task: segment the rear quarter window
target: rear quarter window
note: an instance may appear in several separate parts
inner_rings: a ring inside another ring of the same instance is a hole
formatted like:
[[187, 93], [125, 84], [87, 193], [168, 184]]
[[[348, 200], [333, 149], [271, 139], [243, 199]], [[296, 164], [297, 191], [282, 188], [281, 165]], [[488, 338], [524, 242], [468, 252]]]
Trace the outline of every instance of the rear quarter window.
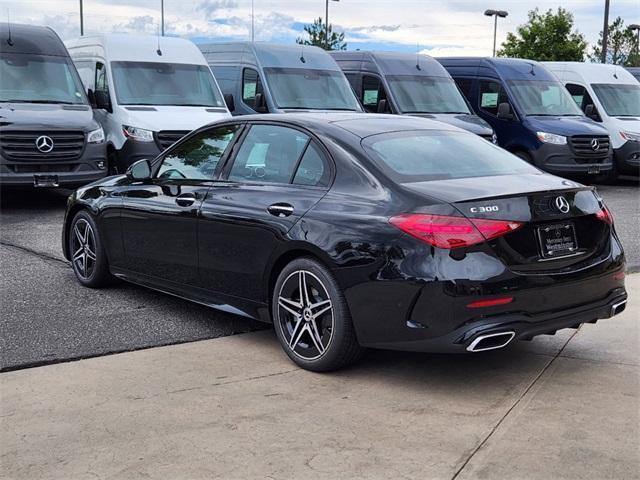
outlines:
[[471, 133], [452, 131], [418, 130], [419, 131], [396, 132], [374, 135], [363, 139], [362, 145], [368, 156], [380, 169], [383, 173], [399, 183], [487, 176], [532, 173], [541, 173], [539, 170], [510, 153]]

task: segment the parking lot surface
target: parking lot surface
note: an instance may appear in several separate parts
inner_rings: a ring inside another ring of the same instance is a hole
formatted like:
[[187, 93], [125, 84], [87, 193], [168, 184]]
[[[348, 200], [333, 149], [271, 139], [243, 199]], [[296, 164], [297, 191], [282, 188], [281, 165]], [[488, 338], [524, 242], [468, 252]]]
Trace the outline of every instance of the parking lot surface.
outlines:
[[[0, 302], [3, 306], [0, 324], [0, 370], [7, 370], [136, 349], [219, 337], [268, 327], [263, 324], [203, 307], [159, 293], [123, 283], [104, 290], [91, 290], [79, 286], [62, 254], [60, 240], [66, 197], [70, 192], [65, 190], [2, 191], [0, 222]], [[637, 218], [640, 207], [640, 191], [637, 181], [623, 181], [614, 186], [597, 186], [599, 191], [614, 213], [618, 230], [627, 254], [630, 270], [640, 270], [640, 223]]]
[[[117, 478], [138, 479], [172, 478], [245, 479], [249, 478], [380, 479], [390, 478], [465, 479], [639, 479], [640, 418], [639, 333], [640, 297], [632, 295], [628, 309], [617, 317], [529, 342], [520, 342], [505, 350], [472, 355], [434, 355], [373, 351], [352, 369], [330, 374], [316, 374], [296, 368], [284, 355], [270, 330], [0, 374], [2, 401], [0, 456], [5, 476], [16, 480]], [[629, 291], [640, 290], [640, 274], [628, 276]]]

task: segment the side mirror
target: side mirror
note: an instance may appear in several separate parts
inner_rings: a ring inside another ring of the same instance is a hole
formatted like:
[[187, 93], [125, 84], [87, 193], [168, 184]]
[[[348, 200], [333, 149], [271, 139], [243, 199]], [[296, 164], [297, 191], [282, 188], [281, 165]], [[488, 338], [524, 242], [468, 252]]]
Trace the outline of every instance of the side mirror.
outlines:
[[96, 108], [103, 109], [107, 110], [108, 112], [112, 112], [111, 102], [109, 97], [108, 92], [101, 90], [94, 92]]
[[135, 162], [127, 168], [126, 173], [127, 178], [131, 180], [139, 181], [143, 181], [147, 180], [151, 178], [151, 165], [148, 159], [142, 159]]
[[91, 107], [95, 109], [96, 108], [97, 108], [95, 95], [92, 89], [88, 89], [87, 92], [87, 97]]
[[510, 105], [508, 102], [503, 102], [498, 105], [497, 116], [499, 118], [507, 120], [510, 120], [514, 118]]
[[235, 110], [235, 103], [233, 95], [228, 93], [223, 95], [225, 103], [227, 107], [230, 112], [234, 112]]
[[387, 113], [388, 111], [388, 103], [386, 99], [380, 99], [377, 106], [377, 113]]
[[584, 112], [587, 117], [592, 119], [596, 121], [600, 121], [600, 117], [597, 111], [597, 110], [593, 104], [589, 104], [585, 106], [585, 108]]
[[254, 104], [254, 110], [259, 113], [268, 113], [268, 109], [266, 104], [266, 100], [263, 94], [259, 93], [255, 95]]

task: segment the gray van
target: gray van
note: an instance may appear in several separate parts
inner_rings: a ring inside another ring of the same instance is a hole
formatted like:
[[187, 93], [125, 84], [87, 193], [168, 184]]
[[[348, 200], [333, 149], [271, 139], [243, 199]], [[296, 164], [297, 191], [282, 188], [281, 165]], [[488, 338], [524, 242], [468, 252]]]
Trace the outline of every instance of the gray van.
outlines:
[[317, 47], [297, 45], [285, 45], [257, 42], [240, 42], [236, 43], [208, 44], [198, 45], [212, 70], [224, 95], [230, 111], [235, 115], [259, 113], [277, 113], [319, 110], [362, 112], [362, 109], [341, 69], [328, 53]]
[[342, 69], [365, 109], [369, 112], [403, 114], [430, 118], [465, 129], [495, 143], [496, 138], [490, 125], [475, 114], [449, 74], [435, 59], [426, 55], [391, 52], [363, 51], [336, 51], [329, 53]]
[[3, 22], [0, 26], [0, 186], [33, 186], [38, 187], [79, 186], [104, 177], [107, 172], [107, 164], [104, 132], [94, 118], [92, 110], [77, 72], [63, 43], [51, 28], [14, 24], [8, 25]]

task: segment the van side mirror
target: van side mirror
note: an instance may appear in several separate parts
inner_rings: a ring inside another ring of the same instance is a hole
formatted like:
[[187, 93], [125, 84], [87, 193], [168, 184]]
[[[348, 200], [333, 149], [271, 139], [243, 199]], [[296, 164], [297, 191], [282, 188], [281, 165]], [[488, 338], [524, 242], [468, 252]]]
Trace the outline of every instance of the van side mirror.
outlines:
[[227, 93], [223, 95], [225, 103], [227, 107], [230, 112], [234, 112], [235, 110], [235, 103], [234, 98], [232, 94]]
[[96, 108], [100, 109], [104, 109], [111, 113], [112, 109], [111, 102], [107, 91], [99, 90], [94, 92]]
[[126, 173], [127, 178], [131, 180], [139, 181], [143, 181], [147, 180], [151, 178], [151, 165], [149, 159], [142, 159], [135, 162], [127, 168]]
[[388, 111], [388, 103], [387, 99], [380, 99], [377, 106], [377, 113], [387, 113]]
[[258, 92], [255, 96], [254, 103], [254, 110], [259, 113], [268, 113], [268, 109], [266, 104], [266, 100], [263, 94]]
[[498, 105], [497, 116], [499, 118], [507, 120], [510, 120], [514, 118], [510, 105], [508, 102], [503, 102]]
[[593, 104], [589, 104], [585, 106], [585, 108], [584, 112], [587, 117], [592, 119], [596, 121], [600, 121], [600, 117], [597, 111], [597, 110]]
[[90, 106], [95, 109], [96, 108], [97, 108], [96, 104], [96, 100], [95, 95], [92, 89], [87, 89], [87, 96]]

